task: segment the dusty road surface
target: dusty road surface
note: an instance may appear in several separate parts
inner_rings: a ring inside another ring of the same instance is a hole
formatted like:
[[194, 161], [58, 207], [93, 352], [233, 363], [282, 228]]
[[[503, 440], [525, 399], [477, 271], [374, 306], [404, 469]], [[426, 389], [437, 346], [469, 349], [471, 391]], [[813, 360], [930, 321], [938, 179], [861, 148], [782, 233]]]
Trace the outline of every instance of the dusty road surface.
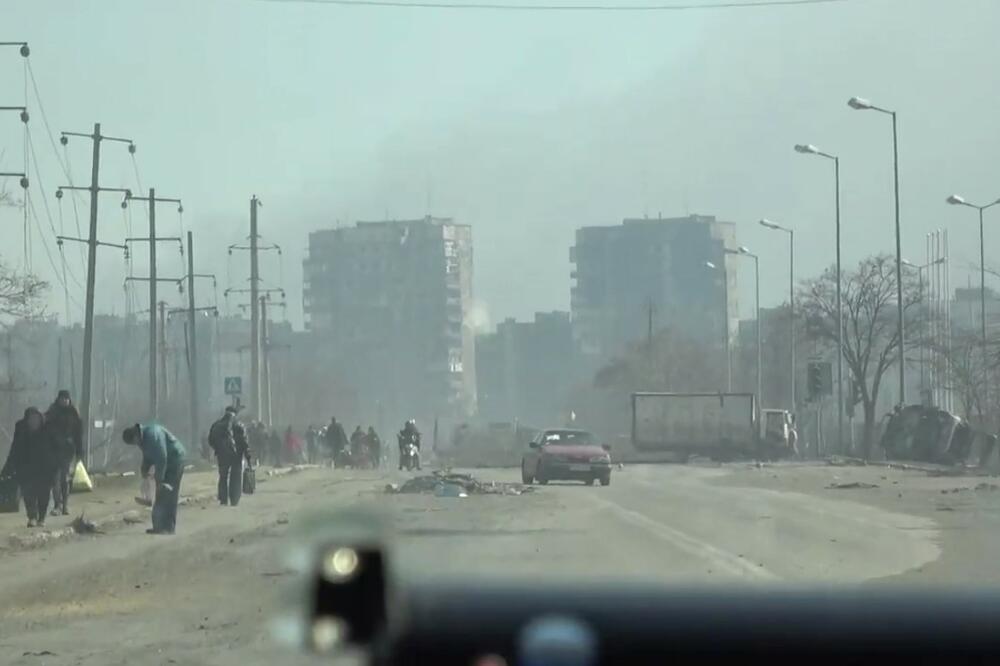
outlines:
[[[616, 470], [610, 487], [551, 484], [520, 496], [474, 495], [466, 498], [381, 493], [382, 486], [407, 477], [396, 472], [309, 470], [267, 480], [236, 509], [196, 501], [182, 508], [176, 537], [146, 536], [146, 524], [122, 524], [99, 535], [69, 538], [28, 549], [16, 538], [25, 528], [8, 529], [0, 548], [0, 649], [3, 664], [239, 664], [311, 662], [274, 644], [271, 627], [292, 576], [286, 562], [289, 539], [319, 513], [353, 508], [378, 514], [394, 529], [393, 553], [398, 573], [405, 578], [508, 577], [544, 581], [618, 579], [645, 580], [655, 584], [821, 584], [879, 582], [1000, 583], [1000, 572], [990, 556], [999, 544], [1000, 494], [992, 478], [942, 477], [878, 466], [844, 468], [813, 465], [647, 466]], [[516, 470], [480, 470], [479, 478], [516, 481]], [[188, 492], [204, 492], [210, 485], [202, 478]]]

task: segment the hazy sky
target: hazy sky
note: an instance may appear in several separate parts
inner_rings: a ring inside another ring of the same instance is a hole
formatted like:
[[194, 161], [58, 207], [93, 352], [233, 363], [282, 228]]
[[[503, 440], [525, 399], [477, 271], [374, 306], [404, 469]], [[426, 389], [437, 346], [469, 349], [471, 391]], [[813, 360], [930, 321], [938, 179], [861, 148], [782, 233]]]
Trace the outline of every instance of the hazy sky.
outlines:
[[[289, 318], [301, 322], [301, 264], [309, 231], [361, 219], [447, 215], [474, 226], [476, 293], [494, 320], [569, 307], [568, 248], [579, 225], [617, 224], [624, 217], [701, 213], [735, 221], [740, 242], [760, 252], [764, 304], [779, 303], [788, 290], [785, 238], [756, 226], [764, 216], [797, 229], [799, 277], [818, 271], [833, 260], [832, 164], [792, 152], [793, 143], [809, 142], [842, 156], [844, 259], [893, 248], [890, 118], [847, 108], [846, 99], [857, 94], [899, 111], [904, 256], [923, 260], [925, 234], [938, 227], [952, 228], [953, 284], [965, 284], [979, 249], [975, 211], [946, 206], [943, 199], [954, 191], [981, 203], [1000, 197], [997, 64], [1000, 60], [1000, 3], [990, 0], [865, 0], [810, 6], [648, 13], [566, 13], [415, 10], [227, 0], [30, 1], [5, 3], [2, 39], [30, 41], [32, 67], [53, 130], [89, 131], [98, 120], [107, 134], [133, 138], [142, 185], [185, 200], [184, 226], [196, 230], [198, 270], [217, 272], [221, 285], [245, 286], [245, 257], [228, 258], [224, 247], [246, 237], [250, 194], [262, 197], [261, 234], [284, 247], [283, 267], [273, 257], [265, 263], [265, 277], [289, 289]], [[32, 135], [42, 179], [32, 178], [34, 204], [57, 266], [60, 262], [39, 184], [48, 200], [53, 228], [61, 224], [52, 188], [64, 181], [32, 94]], [[124, 312], [122, 255], [109, 248], [101, 251], [99, 310]], [[23, 61], [9, 48], [0, 52], [0, 106], [23, 103]], [[104, 144], [102, 185], [137, 188], [135, 172], [122, 145]], [[23, 142], [16, 116], [0, 116], [1, 171], [21, 169]], [[21, 211], [1, 208], [0, 235], [5, 259], [23, 262]], [[118, 243], [127, 233], [117, 194], [101, 199], [101, 236]], [[52, 310], [64, 313], [63, 294], [35, 230], [31, 265], [53, 283]], [[76, 139], [66, 151], [78, 185], [89, 178], [89, 142]], [[987, 262], [1000, 241], [1000, 209], [988, 212]], [[182, 274], [179, 253], [164, 245], [161, 275]], [[165, 205], [158, 216], [163, 233], [179, 231], [177, 214]], [[68, 269], [84, 280], [80, 248], [66, 247]], [[744, 316], [753, 278], [748, 264], [740, 274]], [[73, 207], [66, 198], [61, 221], [67, 234], [75, 235]], [[145, 209], [132, 210], [134, 234], [145, 233]], [[136, 275], [146, 273], [144, 246], [135, 261]], [[70, 277], [72, 296], [82, 304], [83, 292]], [[84, 230], [88, 202], [77, 204]], [[137, 307], [148, 307], [141, 287]]]

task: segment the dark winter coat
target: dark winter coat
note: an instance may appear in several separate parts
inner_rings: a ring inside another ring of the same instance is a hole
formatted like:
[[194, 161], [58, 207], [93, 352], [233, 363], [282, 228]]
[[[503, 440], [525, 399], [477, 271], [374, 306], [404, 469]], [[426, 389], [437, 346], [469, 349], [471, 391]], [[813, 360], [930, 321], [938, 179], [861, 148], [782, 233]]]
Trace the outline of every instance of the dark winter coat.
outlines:
[[28, 428], [27, 416], [17, 422], [11, 447], [0, 477], [13, 476], [20, 484], [53, 479], [60, 460], [57, 441], [46, 424], [33, 431]]
[[65, 406], [59, 405], [57, 401], [51, 405], [45, 415], [46, 426], [57, 441], [59, 458], [64, 462], [68, 461], [75, 457], [80, 460], [83, 456], [82, 441], [83, 424], [79, 413], [75, 405], [71, 404]]
[[342, 450], [348, 446], [348, 440], [345, 432], [342, 426], [339, 422], [329, 424], [325, 436], [326, 447], [332, 452], [337, 452]]

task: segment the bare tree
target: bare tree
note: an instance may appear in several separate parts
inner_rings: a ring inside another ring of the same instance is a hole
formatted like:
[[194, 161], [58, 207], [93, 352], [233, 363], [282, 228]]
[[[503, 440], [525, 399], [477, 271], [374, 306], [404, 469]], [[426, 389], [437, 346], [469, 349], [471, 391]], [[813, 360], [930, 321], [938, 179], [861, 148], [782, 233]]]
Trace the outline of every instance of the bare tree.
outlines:
[[[875, 436], [877, 400], [885, 373], [896, 364], [900, 342], [897, 325], [895, 259], [885, 254], [864, 258], [855, 271], [842, 272], [843, 340], [844, 363], [860, 395], [864, 416], [862, 447], [866, 459], [870, 454]], [[837, 336], [836, 275], [835, 268], [831, 267], [818, 277], [805, 281], [799, 291], [800, 310], [806, 321], [808, 334], [814, 339], [829, 344], [835, 352]], [[918, 346], [923, 314], [920, 310], [921, 297], [915, 276], [904, 275], [904, 320], [910, 334], [907, 338], [907, 347]]]
[[636, 391], [717, 391], [723, 384], [719, 363], [714, 362], [719, 353], [709, 344], [676, 334], [668, 328], [656, 333], [651, 339], [632, 344], [621, 356], [615, 358], [599, 369], [594, 378], [594, 387], [601, 389], [619, 389], [626, 394]]
[[929, 345], [933, 365], [942, 387], [954, 393], [961, 405], [961, 415], [969, 422], [987, 431], [995, 431], [995, 423], [991, 423], [1000, 403], [1000, 393], [995, 388], [1000, 380], [1000, 341], [995, 337], [987, 341], [985, 350], [979, 334], [967, 332], [954, 336], [951, 346]]
[[16, 319], [26, 317], [40, 316], [44, 310], [44, 297], [48, 289], [48, 283], [32, 274], [16, 271], [0, 259], [0, 317]]

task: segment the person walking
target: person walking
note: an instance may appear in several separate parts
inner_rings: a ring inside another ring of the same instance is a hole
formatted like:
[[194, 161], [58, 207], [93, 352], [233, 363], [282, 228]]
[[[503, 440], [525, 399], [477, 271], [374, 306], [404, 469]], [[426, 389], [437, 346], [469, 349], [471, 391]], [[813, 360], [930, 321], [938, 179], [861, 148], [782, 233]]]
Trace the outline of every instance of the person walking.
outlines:
[[74, 460], [78, 461], [82, 460], [82, 442], [83, 424], [79, 413], [71, 398], [68, 390], [59, 390], [56, 399], [46, 412], [44, 419], [47, 426], [56, 443], [57, 457], [57, 467], [52, 492], [54, 503], [52, 515], [68, 515], [68, 497], [74, 464]]
[[282, 449], [282, 438], [276, 429], [270, 428], [267, 432], [266, 437], [271, 459], [272, 466], [276, 467], [281, 467], [284, 463], [284, 457]]
[[289, 424], [284, 434], [284, 451], [285, 459], [292, 465], [298, 464], [302, 462], [303, 450], [302, 439], [293, 429]]
[[122, 436], [125, 443], [138, 446], [142, 454], [141, 474], [144, 478], [149, 476], [151, 468], [156, 484], [156, 495], [152, 510], [152, 528], [146, 530], [149, 534], [174, 534], [176, 529], [177, 508], [186, 452], [182, 443], [160, 423], [152, 422], [143, 424], [136, 424], [125, 429]]
[[318, 461], [317, 448], [317, 443], [318, 433], [316, 427], [310, 424], [306, 431], [305, 437], [306, 443], [306, 453], [307, 463], [314, 464]]
[[217, 498], [221, 505], [237, 506], [241, 498], [244, 459], [250, 465], [250, 452], [245, 429], [237, 419], [237, 409], [231, 406], [226, 408], [222, 417], [213, 424], [209, 432], [209, 443], [216, 457], [219, 475], [217, 493]]
[[15, 424], [13, 440], [7, 459], [0, 473], [0, 478], [13, 478], [20, 490], [27, 516], [27, 527], [44, 526], [49, 500], [58, 463], [58, 453], [56, 443], [49, 428], [45, 427], [43, 414], [36, 407], [30, 407], [25, 410], [23, 418]]
[[333, 461], [334, 467], [342, 467], [345, 463], [345, 451], [349, 445], [347, 437], [342, 425], [333, 416], [330, 423], [327, 427], [324, 439], [326, 446]]
[[373, 426], [369, 425], [367, 432], [367, 442], [370, 452], [373, 468], [378, 469], [382, 468], [382, 443]]

